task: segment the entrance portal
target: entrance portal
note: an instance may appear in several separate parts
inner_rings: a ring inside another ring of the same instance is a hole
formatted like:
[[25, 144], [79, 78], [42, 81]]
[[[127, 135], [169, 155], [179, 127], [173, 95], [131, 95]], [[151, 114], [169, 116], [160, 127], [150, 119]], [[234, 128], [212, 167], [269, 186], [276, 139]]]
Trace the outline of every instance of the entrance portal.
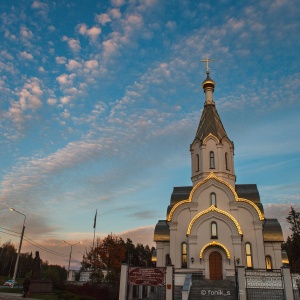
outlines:
[[210, 253], [209, 257], [209, 261], [210, 279], [213, 280], [221, 280], [223, 279], [222, 272], [222, 257], [220, 253], [216, 251], [214, 251]]

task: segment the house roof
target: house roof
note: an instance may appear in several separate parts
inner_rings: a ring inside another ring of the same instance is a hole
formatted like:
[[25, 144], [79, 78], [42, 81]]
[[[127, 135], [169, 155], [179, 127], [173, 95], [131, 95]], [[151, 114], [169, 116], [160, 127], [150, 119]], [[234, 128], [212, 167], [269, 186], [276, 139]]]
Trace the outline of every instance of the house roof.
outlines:
[[170, 232], [168, 224], [166, 220], [159, 220], [155, 227], [154, 234], [154, 241], [157, 242], [165, 242], [170, 241]]
[[191, 186], [182, 186], [180, 187], [174, 187], [173, 189], [173, 193], [171, 194], [170, 205], [174, 205], [180, 201], [188, 199], [193, 187]]
[[256, 184], [236, 184], [235, 187], [236, 193], [237, 193], [239, 198], [244, 198], [249, 200], [256, 204], [260, 203], [260, 196]]
[[236, 192], [239, 198], [244, 198], [253, 202], [260, 210], [264, 215], [264, 211], [262, 203], [260, 201], [260, 197], [258, 189], [256, 184], [236, 184], [235, 187]]
[[277, 219], [265, 219], [264, 225], [263, 228], [263, 238], [265, 242], [283, 242], [284, 240], [281, 226]]
[[[244, 198], [249, 200], [256, 204], [256, 205], [261, 204], [260, 201], [260, 196], [256, 184], [236, 184], [235, 187], [236, 192], [239, 198]], [[180, 201], [188, 199], [191, 191], [192, 191], [193, 186], [182, 186], [180, 187], [175, 187], [173, 188], [173, 192], [171, 195], [170, 201], [170, 205], [173, 206]]]

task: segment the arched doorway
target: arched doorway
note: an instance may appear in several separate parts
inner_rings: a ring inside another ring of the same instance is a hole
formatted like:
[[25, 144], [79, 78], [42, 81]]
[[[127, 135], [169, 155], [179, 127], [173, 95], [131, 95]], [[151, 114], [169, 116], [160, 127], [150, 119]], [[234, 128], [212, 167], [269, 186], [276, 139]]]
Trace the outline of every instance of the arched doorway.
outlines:
[[210, 253], [209, 258], [209, 265], [210, 279], [213, 280], [221, 280], [223, 279], [222, 270], [222, 257], [220, 253], [216, 251], [214, 251]]

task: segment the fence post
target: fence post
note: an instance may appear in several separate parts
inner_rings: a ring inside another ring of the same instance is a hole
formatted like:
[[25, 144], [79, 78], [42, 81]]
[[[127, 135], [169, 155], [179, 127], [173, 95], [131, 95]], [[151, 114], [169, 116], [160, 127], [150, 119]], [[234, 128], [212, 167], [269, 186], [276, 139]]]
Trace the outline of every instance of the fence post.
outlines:
[[282, 267], [282, 272], [284, 284], [284, 289], [286, 300], [292, 300], [294, 299], [292, 283], [290, 271], [290, 268], [288, 267]]
[[245, 268], [244, 266], [237, 266], [237, 272], [238, 288], [239, 286], [238, 293], [238, 299], [241, 300], [245, 300], [247, 299], [246, 288]]
[[173, 272], [174, 268], [173, 265], [168, 265], [166, 269], [166, 300], [173, 300], [173, 293], [174, 287], [173, 276]]
[[126, 264], [122, 264], [121, 267], [120, 283], [119, 294], [119, 300], [126, 300], [127, 291], [127, 287], [128, 283], [127, 284], [128, 278], [128, 265]]

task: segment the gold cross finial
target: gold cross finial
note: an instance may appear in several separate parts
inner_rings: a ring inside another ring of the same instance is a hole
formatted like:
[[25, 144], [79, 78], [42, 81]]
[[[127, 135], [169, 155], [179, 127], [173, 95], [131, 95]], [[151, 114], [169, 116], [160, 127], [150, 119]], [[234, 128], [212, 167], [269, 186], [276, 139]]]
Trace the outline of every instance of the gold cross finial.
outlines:
[[208, 63], [213, 61], [215, 60], [211, 60], [211, 59], [207, 57], [203, 60], [200, 60], [200, 62], [206, 62], [206, 67], [205, 65], [206, 71], [208, 74], [210, 69], [210, 67], [209, 69]]

